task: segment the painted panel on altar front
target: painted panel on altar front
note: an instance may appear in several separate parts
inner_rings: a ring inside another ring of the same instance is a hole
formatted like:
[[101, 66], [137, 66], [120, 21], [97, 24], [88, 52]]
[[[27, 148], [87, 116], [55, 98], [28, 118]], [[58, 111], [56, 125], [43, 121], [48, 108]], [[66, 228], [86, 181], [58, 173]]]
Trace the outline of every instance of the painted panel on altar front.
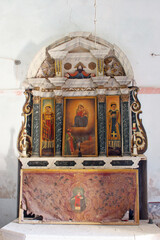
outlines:
[[107, 110], [106, 108], [107, 121], [107, 125], [106, 123], [107, 129], [107, 156], [120, 156], [121, 154], [121, 125], [120, 106], [120, 97], [118, 96], [107, 96], [106, 99], [106, 104]]
[[[40, 170], [31, 170], [22, 170], [21, 177], [21, 187], [20, 210], [20, 222], [29, 222], [36, 223], [38, 219], [45, 223], [69, 223], [112, 224], [138, 224], [139, 219], [138, 194], [138, 170], [69, 170]], [[123, 217], [128, 214], [128, 222], [124, 221]], [[24, 212], [30, 215], [30, 219], [24, 217]]]
[[53, 98], [42, 98], [41, 101], [41, 128], [40, 151], [40, 155], [43, 156], [54, 156], [55, 154], [55, 102]]
[[97, 107], [96, 98], [94, 97], [69, 97], [64, 99], [64, 108], [63, 131], [63, 156], [76, 156], [80, 157], [85, 156], [97, 156]]

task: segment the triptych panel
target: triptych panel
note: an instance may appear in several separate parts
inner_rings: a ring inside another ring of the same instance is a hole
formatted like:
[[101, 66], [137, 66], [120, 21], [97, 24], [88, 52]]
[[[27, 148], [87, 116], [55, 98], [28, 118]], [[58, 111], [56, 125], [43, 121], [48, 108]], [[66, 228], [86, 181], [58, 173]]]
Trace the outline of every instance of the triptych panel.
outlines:
[[78, 157], [85, 156], [83, 157], [90, 156], [97, 156], [97, 107], [96, 98], [94, 97], [69, 97], [64, 99], [64, 108], [63, 131], [63, 156], [80, 156]]
[[52, 98], [42, 98], [41, 101], [41, 127], [40, 146], [40, 155], [43, 156], [54, 156], [55, 154], [55, 100]]
[[[96, 156], [98, 155], [97, 130], [97, 101], [96, 97], [65, 97], [64, 100], [63, 123], [63, 133], [62, 156], [81, 157]], [[107, 96], [106, 99], [106, 156], [121, 156], [122, 152], [121, 141], [121, 124], [120, 101], [120, 96]], [[55, 156], [55, 102], [54, 98], [41, 98], [41, 123], [40, 146], [40, 156]]]
[[121, 123], [120, 104], [120, 97], [118, 96], [107, 96], [106, 99], [106, 113], [107, 125], [106, 123], [107, 129], [106, 128], [107, 135], [107, 156], [121, 156]]

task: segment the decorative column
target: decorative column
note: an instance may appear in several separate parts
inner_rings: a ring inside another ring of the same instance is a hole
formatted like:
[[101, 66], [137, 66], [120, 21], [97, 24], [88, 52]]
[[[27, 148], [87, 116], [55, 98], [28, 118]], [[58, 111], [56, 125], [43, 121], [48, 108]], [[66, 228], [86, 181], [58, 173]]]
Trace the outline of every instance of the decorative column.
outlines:
[[104, 59], [98, 58], [97, 61], [97, 76], [104, 76]]
[[122, 114], [122, 140], [123, 148], [122, 146], [123, 155], [131, 155], [130, 138], [130, 124], [129, 113], [130, 115], [129, 106], [129, 95], [127, 94], [123, 94], [125, 95], [121, 95], [121, 99], [122, 101], [121, 106], [122, 112], [121, 116]]
[[104, 59], [108, 54], [110, 49], [108, 48], [109, 49], [97, 50], [92, 50], [90, 51], [92, 54], [97, 60], [97, 72], [96, 76], [99, 77], [104, 76]]
[[33, 126], [32, 143], [32, 156], [39, 156], [40, 154], [40, 97], [38, 96], [33, 96]]
[[55, 59], [55, 71], [56, 77], [62, 77], [62, 60], [60, 59]]
[[55, 97], [56, 101], [55, 116], [56, 120], [55, 125], [55, 151], [56, 155], [61, 156], [62, 152], [62, 137], [63, 121], [63, 97], [61, 96], [57, 96]]
[[66, 56], [68, 52], [69, 51], [55, 51], [52, 49], [48, 51], [48, 52], [52, 59], [53, 58], [55, 61], [55, 73], [56, 77], [60, 77], [61, 79], [62, 75], [62, 61]]
[[98, 95], [98, 142], [99, 150], [98, 148], [99, 154], [100, 156], [105, 155], [106, 143], [106, 102], [105, 104], [106, 96], [104, 95]]

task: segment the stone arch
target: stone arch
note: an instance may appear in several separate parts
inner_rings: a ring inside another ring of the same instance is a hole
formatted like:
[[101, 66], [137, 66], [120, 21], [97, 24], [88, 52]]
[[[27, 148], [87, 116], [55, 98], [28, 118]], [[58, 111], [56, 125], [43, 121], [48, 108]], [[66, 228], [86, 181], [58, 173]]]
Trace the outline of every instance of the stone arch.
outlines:
[[60, 54], [60, 53], [64, 55], [71, 51], [76, 51], [81, 48], [81, 51], [85, 50], [94, 54], [102, 53], [107, 56], [114, 56], [119, 61], [123, 68], [125, 72], [125, 74], [130, 80], [134, 80], [134, 76], [132, 68], [130, 63], [127, 57], [123, 52], [117, 45], [113, 44], [110, 43], [105, 40], [98, 37], [96, 37], [90, 33], [86, 32], [74, 32], [69, 34], [65, 37], [56, 41], [48, 46], [47, 47], [43, 47], [37, 54], [32, 61], [28, 70], [27, 77], [27, 79], [33, 78], [37, 78], [37, 74], [41, 66], [47, 58], [49, 53], [51, 55], [53, 54], [56, 58], [56, 54]]

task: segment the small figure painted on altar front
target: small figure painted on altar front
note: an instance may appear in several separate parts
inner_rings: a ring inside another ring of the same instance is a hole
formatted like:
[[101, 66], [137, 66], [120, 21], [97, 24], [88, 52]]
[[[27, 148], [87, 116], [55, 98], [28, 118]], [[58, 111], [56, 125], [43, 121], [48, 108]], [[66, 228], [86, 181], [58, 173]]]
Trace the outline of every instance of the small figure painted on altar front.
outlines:
[[69, 127], [66, 132], [65, 141], [65, 155], [73, 155], [75, 150], [76, 150], [77, 146], [76, 144], [76, 140], [74, 136], [72, 136], [71, 130]]
[[90, 78], [95, 76], [95, 74], [91, 73], [87, 73], [87, 72], [83, 70], [84, 66], [82, 63], [78, 63], [80, 64], [76, 65], [77, 69], [74, 73], [66, 73], [65, 76], [66, 77], [70, 79], [79, 79]]
[[73, 197], [71, 199], [71, 206], [72, 210], [77, 211], [79, 212], [84, 210], [86, 207], [84, 194], [84, 190], [81, 188], [75, 188], [73, 191]]
[[76, 111], [76, 115], [74, 119], [74, 127], [87, 127], [88, 123], [88, 118], [89, 114], [88, 112], [82, 104], [79, 104], [77, 109]]
[[120, 114], [118, 109], [116, 109], [116, 103], [111, 103], [111, 108], [108, 113], [109, 127], [109, 131], [108, 138], [111, 140], [120, 140]]

